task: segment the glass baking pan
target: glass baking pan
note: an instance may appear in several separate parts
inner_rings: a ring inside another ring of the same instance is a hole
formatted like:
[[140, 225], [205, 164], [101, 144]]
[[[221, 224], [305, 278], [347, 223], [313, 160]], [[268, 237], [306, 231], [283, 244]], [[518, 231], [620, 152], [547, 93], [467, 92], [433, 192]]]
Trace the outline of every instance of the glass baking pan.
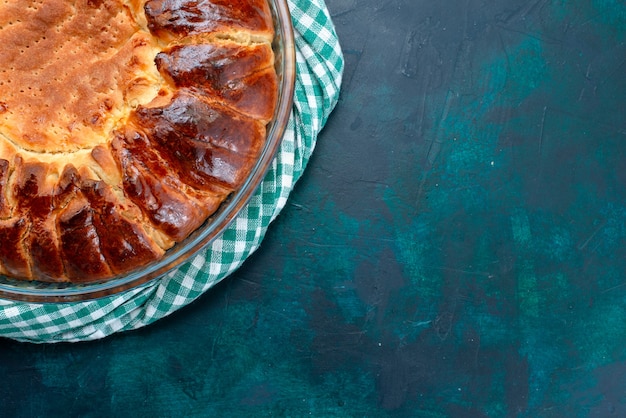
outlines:
[[270, 0], [275, 26], [276, 35], [273, 46], [279, 83], [278, 104], [273, 118], [267, 128], [267, 138], [261, 155], [248, 178], [240, 189], [232, 194], [206, 222], [186, 239], [166, 252], [162, 258], [135, 271], [105, 281], [81, 284], [67, 283], [53, 283], [17, 280], [0, 275], [0, 298], [20, 301], [61, 303], [99, 298], [122, 292], [160, 278], [190, 259], [220, 236], [245, 206], [264, 178], [280, 146], [284, 132], [290, 116], [293, 100], [295, 77], [295, 51], [293, 31], [290, 14], [286, 0]]

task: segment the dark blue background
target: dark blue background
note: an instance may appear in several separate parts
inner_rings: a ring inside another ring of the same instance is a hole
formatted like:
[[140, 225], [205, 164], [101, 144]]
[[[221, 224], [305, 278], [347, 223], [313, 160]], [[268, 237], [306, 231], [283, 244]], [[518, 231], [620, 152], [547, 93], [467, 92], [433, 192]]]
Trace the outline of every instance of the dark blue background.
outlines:
[[620, 0], [505, 0], [501, 1], [463, 0], [327, 0], [347, 59], [341, 100], [321, 135], [310, 165], [259, 251], [237, 272], [191, 306], [147, 328], [91, 343], [35, 346], [0, 340], [0, 403], [5, 416], [230, 416], [251, 415], [299, 416], [626, 416], [626, 43], [626, 4]]

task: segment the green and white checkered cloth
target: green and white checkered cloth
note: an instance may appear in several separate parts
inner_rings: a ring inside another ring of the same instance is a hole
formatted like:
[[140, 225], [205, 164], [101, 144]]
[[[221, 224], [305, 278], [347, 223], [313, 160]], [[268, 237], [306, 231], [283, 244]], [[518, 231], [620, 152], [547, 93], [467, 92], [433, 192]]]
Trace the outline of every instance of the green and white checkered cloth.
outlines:
[[315, 146], [316, 139], [338, 99], [343, 69], [343, 56], [330, 16], [323, 0], [288, 0], [295, 32], [297, 76], [292, 114], [280, 149], [267, 175], [249, 203], [226, 231], [207, 248], [181, 267], [160, 279], [121, 294], [84, 302], [57, 304], [40, 304], [9, 301], [0, 299], [0, 336], [22, 341], [48, 342], [94, 340], [122, 331], [140, 328], [168, 315], [191, 302], [238, 268], [248, 256], [258, 248], [270, 223], [285, 205], [293, 186], [302, 173]]

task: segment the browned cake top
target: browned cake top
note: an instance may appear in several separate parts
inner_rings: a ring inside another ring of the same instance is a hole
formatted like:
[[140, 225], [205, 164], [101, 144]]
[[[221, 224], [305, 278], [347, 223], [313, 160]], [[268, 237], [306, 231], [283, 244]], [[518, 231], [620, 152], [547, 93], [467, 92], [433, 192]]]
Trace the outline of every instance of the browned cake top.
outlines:
[[47, 0], [43, 2], [14, 1], [0, 4], [0, 45], [5, 46], [0, 57], [0, 85], [2, 89], [0, 109], [0, 129], [8, 139], [24, 149], [42, 152], [58, 152], [93, 146], [103, 142], [110, 130], [127, 111], [126, 107], [156, 94], [155, 76], [146, 77], [152, 67], [151, 38], [146, 32], [142, 32], [130, 13], [119, 1], [96, 2], [88, 1]]
[[94, 281], [122, 274], [161, 257], [164, 251], [190, 234], [211, 215], [227, 195], [241, 186], [259, 156], [265, 137], [265, 127], [272, 117], [277, 99], [277, 82], [272, 47], [273, 30], [270, 10], [265, 0], [50, 0], [42, 1], [14, 0], [0, 3], [0, 121], [0, 274], [21, 278], [54, 281]]

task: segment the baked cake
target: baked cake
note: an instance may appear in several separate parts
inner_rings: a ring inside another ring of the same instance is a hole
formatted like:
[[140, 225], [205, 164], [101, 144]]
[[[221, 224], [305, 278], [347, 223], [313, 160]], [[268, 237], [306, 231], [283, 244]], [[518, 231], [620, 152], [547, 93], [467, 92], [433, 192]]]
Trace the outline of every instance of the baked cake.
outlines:
[[266, 126], [274, 115], [278, 92], [272, 45], [275, 26], [266, 0], [13, 0], [0, 3], [0, 250], [0, 274], [13, 278], [53, 282], [89, 282], [106, 280], [158, 260], [170, 248], [202, 225], [230, 193], [238, 189], [249, 175], [262, 150], [266, 136]]

